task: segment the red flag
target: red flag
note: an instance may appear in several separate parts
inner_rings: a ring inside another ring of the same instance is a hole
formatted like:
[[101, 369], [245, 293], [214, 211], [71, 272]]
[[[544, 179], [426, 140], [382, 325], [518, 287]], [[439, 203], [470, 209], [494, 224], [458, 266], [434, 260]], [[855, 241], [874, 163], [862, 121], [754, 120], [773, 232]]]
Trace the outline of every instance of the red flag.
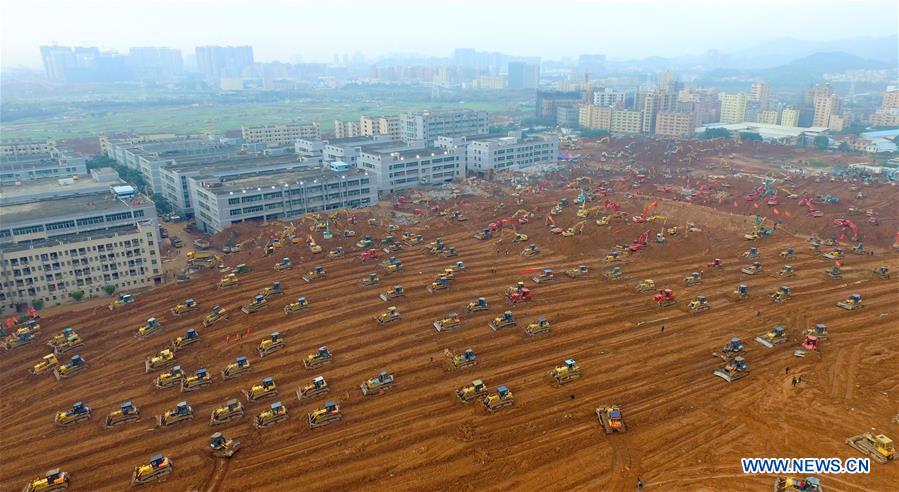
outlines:
[[759, 209], [759, 205], [757, 202], [752, 204], [755, 209]]
[[789, 218], [789, 217], [793, 217], [792, 216], [791, 212], [787, 211], [786, 212], [785, 210], [784, 215]]
[[773, 209], [773, 213], [775, 216], [779, 216], [780, 214], [779, 210], [776, 208]]

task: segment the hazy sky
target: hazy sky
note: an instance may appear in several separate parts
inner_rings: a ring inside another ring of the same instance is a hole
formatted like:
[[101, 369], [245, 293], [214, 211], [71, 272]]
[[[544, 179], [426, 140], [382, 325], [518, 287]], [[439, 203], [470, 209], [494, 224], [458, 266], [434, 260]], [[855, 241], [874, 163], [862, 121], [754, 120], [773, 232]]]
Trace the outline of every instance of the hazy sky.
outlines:
[[184, 1], [156, 1], [131, 0], [93, 1], [0, 0], [0, 32], [3, 66], [40, 66], [39, 48], [40, 44], [83, 45], [124, 52], [131, 46], [169, 46], [190, 54], [198, 44], [252, 45], [257, 61], [290, 61], [298, 55], [305, 61], [331, 61], [333, 54], [361, 52], [370, 58], [388, 53], [409, 52], [448, 56], [456, 46], [553, 59], [585, 53], [604, 53], [613, 58], [698, 54], [713, 48], [731, 52], [784, 36], [816, 41], [897, 33], [897, 1], [760, 0], [598, 1], [429, 1], [425, 0], [277, 2], [248, 0]]

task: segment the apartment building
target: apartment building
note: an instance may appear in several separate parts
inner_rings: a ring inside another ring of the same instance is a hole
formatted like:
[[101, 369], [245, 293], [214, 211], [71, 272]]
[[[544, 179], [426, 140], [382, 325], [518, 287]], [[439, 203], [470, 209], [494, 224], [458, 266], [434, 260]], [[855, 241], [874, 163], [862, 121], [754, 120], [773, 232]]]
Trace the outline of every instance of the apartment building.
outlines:
[[778, 115], [777, 111], [771, 110], [763, 110], [758, 113], [756, 120], [758, 123], [776, 125], [778, 120]]
[[256, 126], [242, 126], [242, 137], [246, 143], [263, 143], [269, 146], [274, 147], [292, 146], [298, 138], [317, 139], [321, 138], [320, 124], [316, 123], [308, 123], [306, 124], [280, 125]]
[[263, 175], [232, 178], [224, 178], [212, 176], [200, 176], [189, 178], [189, 188], [192, 202], [196, 204], [195, 217], [197, 227], [202, 231], [213, 233], [223, 230], [232, 224], [248, 221], [281, 220], [291, 220], [302, 216], [306, 213], [345, 208], [372, 206], [377, 200], [377, 191], [373, 177], [363, 171], [350, 168], [346, 165], [336, 163], [329, 166], [312, 169], [292, 170]]
[[14, 139], [0, 142], [0, 157], [3, 158], [13, 156], [48, 154], [53, 153], [56, 149], [56, 141], [52, 139], [40, 140]]
[[595, 91], [593, 94], [593, 104], [596, 106], [606, 106], [623, 107], [626, 102], [626, 93], [615, 91], [609, 88], [607, 88], [600, 91]]
[[559, 147], [559, 140], [557, 136], [541, 135], [523, 137], [521, 132], [510, 132], [509, 136], [499, 135], [470, 137], [472, 138], [461, 137], [465, 141], [465, 166], [466, 174], [470, 172], [478, 172], [512, 170], [521, 170], [532, 166], [554, 164], [558, 163]]
[[722, 94], [721, 103], [721, 109], [720, 122], [724, 124], [735, 124], [745, 122], [747, 103], [747, 98], [745, 94], [741, 93], [734, 94]]
[[607, 105], [585, 104], [579, 105], [579, 124], [581, 128], [592, 129], [611, 129], [611, 124], [613, 108]]
[[87, 175], [86, 161], [83, 155], [53, 148], [49, 153], [13, 153], [0, 155], [0, 184], [10, 184], [19, 181], [29, 181], [50, 178], [62, 178]]
[[461, 110], [454, 110], [452, 111], [434, 111], [412, 112], [403, 113], [400, 117], [403, 141], [407, 143], [419, 142], [429, 146], [433, 144], [438, 136], [462, 136], [484, 134], [489, 133], [489, 123], [487, 111]]
[[[842, 107], [842, 100], [836, 95], [831, 92], [829, 86], [826, 86], [816, 89], [813, 103], [814, 113], [812, 126], [819, 127], [827, 127], [839, 132], [839, 129], [832, 127], [831, 120], [833, 116], [840, 116]], [[838, 121], [842, 122], [841, 117]], [[836, 123], [838, 126], [842, 123]]]
[[402, 126], [399, 116], [368, 116], [362, 115], [360, 119], [359, 127], [361, 136], [367, 136], [371, 137], [379, 135], [388, 135], [392, 141], [398, 141], [402, 140]]
[[689, 138], [694, 132], [696, 118], [694, 114], [687, 112], [674, 112], [667, 111], [657, 113], [655, 127], [655, 135], [668, 136], [680, 138]]
[[353, 138], [361, 136], [361, 128], [357, 122], [350, 121], [334, 120], [334, 134], [336, 139]]
[[112, 286], [118, 291], [137, 289], [160, 283], [163, 276], [157, 239], [158, 229], [155, 206], [147, 197], [137, 194], [121, 181], [101, 182], [90, 179], [76, 180], [42, 180], [11, 187], [0, 187], [0, 213], [4, 218], [0, 230], [0, 306], [13, 309], [38, 299], [50, 304], [62, 304], [73, 300], [70, 293], [81, 292], [85, 298], [105, 295], [105, 286]]
[[427, 148], [393, 147], [382, 146], [363, 149], [359, 154], [358, 169], [369, 173], [373, 179], [379, 194], [385, 194], [409, 188], [426, 185], [437, 185], [453, 181], [454, 177], [465, 177], [464, 161], [466, 156], [464, 147], [443, 148], [431, 147]]
[[626, 110], [622, 111], [613, 111], [611, 119], [611, 131], [618, 133], [639, 133], [642, 131], [643, 115], [642, 111], [635, 111]]
[[784, 108], [781, 112], [781, 116], [780, 125], [787, 127], [799, 127], [799, 119], [800, 111], [796, 109], [792, 108]]

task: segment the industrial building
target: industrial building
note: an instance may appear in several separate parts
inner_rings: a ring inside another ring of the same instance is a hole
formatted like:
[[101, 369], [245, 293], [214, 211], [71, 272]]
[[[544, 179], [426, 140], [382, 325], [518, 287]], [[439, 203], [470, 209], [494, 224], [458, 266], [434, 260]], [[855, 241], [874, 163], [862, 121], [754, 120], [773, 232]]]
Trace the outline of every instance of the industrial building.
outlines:
[[433, 146], [437, 136], [465, 136], [489, 133], [488, 113], [484, 111], [462, 110], [454, 110], [452, 111], [428, 111], [403, 113], [400, 118], [402, 131], [402, 138], [407, 144]]
[[559, 137], [548, 135], [522, 136], [521, 132], [511, 132], [507, 135], [477, 136], [468, 138], [464, 137], [458, 139], [465, 149], [465, 167], [466, 173], [481, 173], [490, 171], [519, 170], [538, 165], [554, 164], [558, 163], [559, 147]]
[[425, 148], [403, 147], [384, 145], [364, 149], [359, 153], [357, 166], [360, 171], [367, 171], [372, 177], [379, 193], [384, 194], [423, 185], [437, 185], [450, 182], [455, 178], [465, 176], [464, 162], [465, 156], [465, 147], [443, 148], [431, 147]]
[[[85, 157], [77, 153], [52, 148], [48, 153], [36, 152], [21, 153], [11, 152], [0, 155], [0, 184], [11, 184], [17, 182], [54, 178], [61, 178], [86, 175], [87, 171]], [[32, 148], [37, 149], [42, 146], [38, 145]]]
[[277, 125], [257, 126], [244, 126], [241, 128], [243, 140], [247, 143], [263, 143], [271, 147], [293, 146], [296, 140], [301, 138], [310, 139], [321, 139], [321, 133], [319, 123], [309, 123], [307, 124]]

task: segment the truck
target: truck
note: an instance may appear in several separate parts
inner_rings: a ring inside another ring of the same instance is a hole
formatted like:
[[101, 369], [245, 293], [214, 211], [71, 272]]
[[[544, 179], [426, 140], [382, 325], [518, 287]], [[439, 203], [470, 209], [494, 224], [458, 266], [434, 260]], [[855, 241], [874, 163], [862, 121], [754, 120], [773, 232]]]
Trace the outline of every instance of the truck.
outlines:
[[199, 249], [204, 250], [208, 249], [210, 246], [210, 242], [203, 239], [196, 239], [192, 242], [194, 246]]
[[169, 241], [172, 247], [176, 248], [180, 248], [183, 246], [183, 242], [179, 237], [175, 236], [174, 236], [169, 239]]

